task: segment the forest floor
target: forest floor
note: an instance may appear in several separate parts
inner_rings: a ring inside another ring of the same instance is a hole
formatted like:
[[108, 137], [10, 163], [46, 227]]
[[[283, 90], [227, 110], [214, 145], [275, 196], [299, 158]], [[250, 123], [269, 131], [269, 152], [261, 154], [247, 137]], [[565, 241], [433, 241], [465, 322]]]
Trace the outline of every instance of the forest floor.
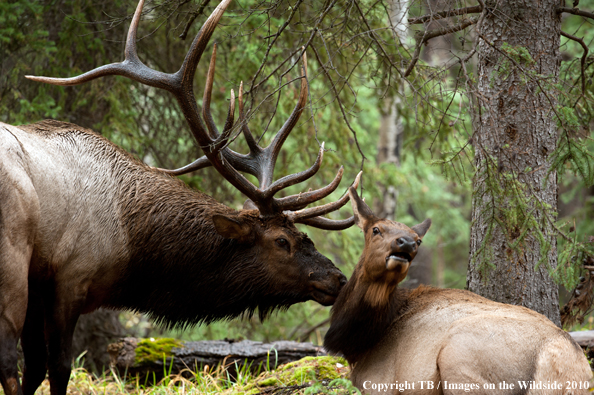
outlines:
[[[348, 379], [349, 369], [345, 360], [341, 358], [324, 356], [325, 357], [309, 357], [280, 366], [275, 370], [253, 373], [246, 369], [241, 369], [236, 377], [231, 377], [226, 370], [219, 368], [212, 371], [192, 372], [188, 370], [182, 374], [167, 376], [155, 385], [145, 385], [146, 380], [138, 378], [123, 378], [114, 371], [106, 372], [100, 376], [94, 375], [79, 367], [73, 370], [68, 388], [68, 395], [117, 395], [122, 394], [145, 395], [169, 395], [202, 394], [243, 395], [332, 394], [341, 395], [360, 393]], [[35, 394], [42, 395], [50, 395], [49, 383], [46, 379]]]

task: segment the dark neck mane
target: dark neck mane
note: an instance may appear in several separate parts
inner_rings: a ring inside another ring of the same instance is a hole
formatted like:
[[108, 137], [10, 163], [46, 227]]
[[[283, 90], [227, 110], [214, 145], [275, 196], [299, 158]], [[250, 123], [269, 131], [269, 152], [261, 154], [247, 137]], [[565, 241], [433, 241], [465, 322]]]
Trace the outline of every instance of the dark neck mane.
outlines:
[[358, 265], [350, 280], [340, 294], [332, 308], [331, 317], [331, 325], [324, 339], [324, 346], [330, 353], [341, 354], [352, 364], [361, 359], [366, 352], [374, 347], [388, 331], [388, 329], [397, 318], [402, 315], [407, 308], [410, 290], [396, 288], [391, 294], [387, 303], [382, 306], [371, 306], [366, 300], [365, 295], [369, 288], [370, 284], [365, 284], [360, 278]]

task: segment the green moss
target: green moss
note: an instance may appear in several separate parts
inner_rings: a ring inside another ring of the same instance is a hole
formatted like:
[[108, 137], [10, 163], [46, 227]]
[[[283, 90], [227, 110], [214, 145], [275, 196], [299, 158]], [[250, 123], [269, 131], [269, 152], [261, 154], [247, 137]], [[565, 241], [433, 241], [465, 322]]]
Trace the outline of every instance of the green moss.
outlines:
[[149, 339], [144, 339], [139, 341], [135, 351], [135, 364], [139, 365], [150, 362], [154, 362], [158, 360], [163, 360], [164, 357], [170, 356], [171, 352], [174, 347], [180, 348], [184, 342], [170, 338], [151, 338]]
[[321, 380], [331, 380], [342, 377], [343, 374], [342, 369], [337, 368], [337, 364], [344, 366], [348, 364], [344, 359], [336, 357], [325, 356], [323, 357], [305, 357], [298, 361], [290, 363], [280, 367], [277, 371], [279, 379], [284, 385], [300, 385], [310, 381]]
[[349, 371], [347, 362], [342, 358], [325, 356], [323, 357], [305, 357], [298, 361], [292, 362], [278, 367], [277, 370], [265, 372], [242, 386], [234, 388], [233, 394], [239, 394], [246, 395], [254, 393], [260, 393], [265, 386], [269, 391], [271, 387], [283, 388], [290, 386], [299, 386], [305, 384], [310, 384], [324, 381], [326, 383], [336, 379], [346, 379]]
[[271, 386], [280, 384], [279, 380], [277, 378], [273, 377], [268, 377], [270, 378], [266, 378], [257, 382], [257, 385], [261, 387]]

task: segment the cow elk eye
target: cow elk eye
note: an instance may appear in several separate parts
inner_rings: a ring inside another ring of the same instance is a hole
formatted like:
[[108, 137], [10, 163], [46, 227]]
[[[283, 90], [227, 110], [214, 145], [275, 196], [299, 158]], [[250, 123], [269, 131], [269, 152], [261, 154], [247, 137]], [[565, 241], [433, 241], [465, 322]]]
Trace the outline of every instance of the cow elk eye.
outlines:
[[422, 242], [422, 240], [420, 239], [416, 241], [417, 245], [420, 246]]
[[375, 235], [380, 234], [380, 231], [378, 227], [374, 227], [373, 230], [373, 234]]

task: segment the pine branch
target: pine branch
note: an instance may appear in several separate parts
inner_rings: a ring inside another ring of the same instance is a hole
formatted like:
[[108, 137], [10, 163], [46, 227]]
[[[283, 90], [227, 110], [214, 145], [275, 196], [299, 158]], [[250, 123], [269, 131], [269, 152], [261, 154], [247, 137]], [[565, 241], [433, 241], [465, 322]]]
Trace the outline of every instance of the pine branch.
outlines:
[[454, 16], [469, 14], [474, 13], [481, 13], [483, 8], [480, 4], [475, 6], [467, 7], [433, 13], [422, 16], [421, 17], [409, 18], [408, 21], [409, 24], [421, 24], [429, 21], [433, 21]]
[[426, 31], [418, 38], [417, 39], [417, 44], [410, 63], [403, 75], [404, 77], [408, 77], [412, 71], [417, 62], [419, 58], [422, 46], [424, 44], [429, 40], [436, 37], [448, 34], [457, 32], [477, 23], [479, 20], [479, 18], [464, 18], [459, 24], [452, 26], [447, 26], [443, 28], [434, 30]]
[[586, 62], [589, 50], [586, 44], [584, 43], [583, 38], [579, 38], [568, 33], [561, 31], [561, 35], [572, 40], [578, 42], [582, 46], [583, 50], [583, 54], [581, 60], [581, 79], [582, 91], [582, 95], [585, 95], [586, 85], [585, 70], [586, 66]]
[[557, 7], [556, 12], [559, 13], [568, 13], [592, 19], [594, 19], [594, 13], [586, 11], [579, 10], [578, 8], [562, 7]]

